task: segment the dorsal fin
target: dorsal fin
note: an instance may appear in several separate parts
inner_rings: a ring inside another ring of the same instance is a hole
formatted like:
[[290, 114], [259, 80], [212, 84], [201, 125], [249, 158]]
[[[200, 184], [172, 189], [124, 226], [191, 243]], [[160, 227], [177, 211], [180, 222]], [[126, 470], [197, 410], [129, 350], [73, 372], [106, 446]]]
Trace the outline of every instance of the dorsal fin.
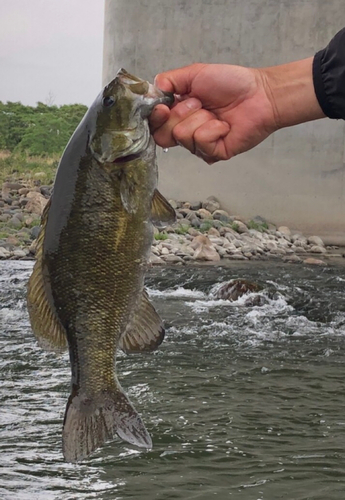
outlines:
[[60, 352], [67, 347], [67, 339], [65, 331], [50, 303], [47, 296], [46, 284], [44, 281], [42, 270], [43, 252], [43, 246], [46, 222], [47, 222], [50, 205], [50, 199], [43, 212], [41, 219], [41, 230], [36, 242], [36, 262], [29, 280], [27, 290], [27, 305], [32, 329], [40, 346], [49, 350], [53, 350]]
[[150, 302], [146, 291], [144, 290], [136, 312], [134, 316], [127, 327], [125, 332], [121, 338], [118, 346], [126, 353], [137, 353], [154, 351], [163, 341], [165, 333], [162, 322], [154, 307]]

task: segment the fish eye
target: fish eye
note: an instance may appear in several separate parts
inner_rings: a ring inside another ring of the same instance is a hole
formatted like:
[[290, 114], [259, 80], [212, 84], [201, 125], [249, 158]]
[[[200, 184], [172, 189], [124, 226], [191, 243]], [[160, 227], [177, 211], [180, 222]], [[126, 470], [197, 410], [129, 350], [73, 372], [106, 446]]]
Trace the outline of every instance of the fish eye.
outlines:
[[110, 96], [107, 96], [103, 98], [102, 103], [104, 107], [110, 107], [115, 103], [115, 99], [114, 98]]

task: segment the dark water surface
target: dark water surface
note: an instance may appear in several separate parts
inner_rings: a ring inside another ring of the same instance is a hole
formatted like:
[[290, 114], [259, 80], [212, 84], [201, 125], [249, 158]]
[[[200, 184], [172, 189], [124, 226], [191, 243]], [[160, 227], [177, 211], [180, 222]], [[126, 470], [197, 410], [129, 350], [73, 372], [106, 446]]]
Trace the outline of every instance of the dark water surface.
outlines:
[[[63, 463], [61, 451], [61, 426], [69, 390], [70, 371], [67, 354], [61, 357], [40, 350], [31, 334], [25, 304], [25, 285], [33, 265], [29, 262], [2, 261], [0, 265], [0, 498], [5, 500], [140, 499], [176, 499], [291, 500], [345, 500], [345, 267], [313, 268], [262, 263], [233, 263], [230, 268], [209, 267], [152, 269], [146, 282], [151, 296], [167, 325], [167, 338], [157, 353], [144, 356], [118, 356], [118, 369], [121, 382], [144, 419], [153, 439], [154, 449], [148, 452], [139, 451], [117, 439], [79, 465]], [[242, 298], [233, 304], [212, 298], [213, 286], [234, 277], [258, 280], [265, 285], [267, 302], [263, 307], [244, 307]]]

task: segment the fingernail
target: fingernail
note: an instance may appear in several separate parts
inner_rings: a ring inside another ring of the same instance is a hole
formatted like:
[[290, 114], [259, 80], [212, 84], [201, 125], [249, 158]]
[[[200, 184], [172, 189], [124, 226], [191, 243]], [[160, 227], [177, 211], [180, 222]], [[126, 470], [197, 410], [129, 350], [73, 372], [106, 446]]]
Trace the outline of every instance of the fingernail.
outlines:
[[190, 98], [185, 101], [185, 103], [186, 107], [192, 110], [192, 109], [196, 110], [201, 108], [202, 106], [202, 102], [195, 98]]

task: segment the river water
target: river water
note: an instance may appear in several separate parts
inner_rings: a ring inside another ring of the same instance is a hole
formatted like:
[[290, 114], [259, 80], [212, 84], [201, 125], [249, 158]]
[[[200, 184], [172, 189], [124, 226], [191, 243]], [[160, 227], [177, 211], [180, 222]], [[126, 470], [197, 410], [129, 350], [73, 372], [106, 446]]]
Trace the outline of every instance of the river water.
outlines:
[[[240, 500], [342, 500], [345, 495], [345, 266], [308, 267], [270, 263], [232, 263], [227, 267], [195, 267], [152, 269], [147, 278], [149, 293], [166, 324], [166, 338], [159, 351], [151, 355], [119, 356], [117, 364], [121, 382], [145, 421], [154, 443], [152, 451], [139, 451], [116, 438], [86, 461], [76, 465], [63, 463], [61, 448], [61, 426], [69, 390], [70, 373], [67, 354], [59, 357], [39, 349], [31, 333], [25, 303], [25, 287], [33, 262], [3, 260], [0, 264], [0, 498], [4, 500], [141, 499], [190, 499], [207, 500], [212, 498]], [[236, 277], [257, 281], [264, 285], [265, 305], [246, 307], [242, 298], [234, 303], [214, 299], [214, 291], [220, 283]]]

